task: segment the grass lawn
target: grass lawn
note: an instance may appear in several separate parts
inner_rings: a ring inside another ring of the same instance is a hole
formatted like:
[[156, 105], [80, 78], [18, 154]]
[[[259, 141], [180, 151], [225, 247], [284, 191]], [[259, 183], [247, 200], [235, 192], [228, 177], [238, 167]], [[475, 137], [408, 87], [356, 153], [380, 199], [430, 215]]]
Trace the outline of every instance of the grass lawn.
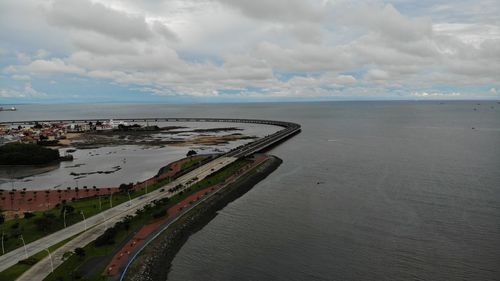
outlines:
[[[48, 276], [44, 281], [55, 281], [70, 280], [77, 275], [83, 275], [80, 271], [84, 268], [88, 267], [88, 264], [94, 259], [108, 255], [117, 249], [121, 247], [122, 243], [128, 238], [130, 234], [138, 230], [143, 226], [153, 220], [153, 214], [162, 208], [168, 208], [176, 204], [197, 191], [222, 182], [239, 170], [245, 165], [251, 162], [250, 160], [238, 160], [228, 166], [194, 185], [181, 194], [177, 194], [168, 200], [163, 201], [159, 200], [154, 207], [146, 208], [145, 212], [139, 212], [138, 215], [129, 219], [129, 228], [117, 227], [118, 231], [113, 244], [97, 247], [95, 241], [84, 247], [85, 252], [85, 256], [81, 257], [73, 255], [54, 271], [56, 272]], [[96, 268], [95, 272], [90, 276], [86, 276], [85, 280], [99, 281], [100, 280], [107, 280], [106, 277], [101, 276], [110, 260], [113, 257], [109, 256], [97, 265], [101, 268]]]
[[[28, 258], [30, 264], [22, 263], [18, 263], [1, 272], [0, 273], [0, 280], [5, 281], [14, 281], [26, 271], [33, 266], [32, 265], [46, 257], [49, 254], [45, 251], [36, 253]], [[48, 248], [50, 252], [52, 252], [66, 243], [73, 238], [69, 238], [54, 245]]]
[[194, 166], [200, 163], [206, 159], [208, 157], [200, 157], [196, 158], [192, 158], [187, 161], [181, 165], [181, 170], [185, 170], [189, 169]]
[[[64, 228], [62, 205], [44, 212], [33, 212], [34, 216], [28, 219], [24, 218], [9, 220], [0, 225], [0, 232], [4, 232], [4, 243], [5, 251], [8, 252], [23, 246], [20, 238], [21, 234], [27, 244]], [[81, 213], [82, 210], [86, 218], [90, 217], [110, 208], [110, 196], [102, 196], [95, 198], [88, 198], [82, 199], [72, 202], [67, 202], [66, 205], [74, 207], [74, 211], [66, 214], [66, 225], [69, 226], [83, 220]], [[112, 197], [112, 205], [115, 206], [130, 200], [128, 194], [124, 193], [115, 193]], [[148, 192], [155, 190], [169, 182], [169, 178], [165, 180], [148, 187]], [[145, 193], [142, 191], [130, 192], [130, 198], [139, 197]], [[36, 220], [46, 218], [41, 227], [37, 226]]]
[[[14, 219], [7, 221], [0, 225], [0, 232], [4, 232], [4, 241], [5, 253], [23, 246], [22, 242], [20, 238], [21, 234], [27, 244], [64, 228], [64, 224], [62, 206], [59, 206], [43, 212], [33, 212], [34, 216], [28, 219], [24, 218]], [[80, 199], [72, 202], [67, 202], [66, 205], [74, 207], [74, 211], [66, 214], [66, 225], [69, 226], [81, 221], [83, 218], [80, 212], [83, 211], [86, 219], [112, 207], [110, 200], [112, 196], [112, 203], [113, 207], [129, 200], [128, 194], [124, 193], [116, 193], [111, 196], [104, 196]], [[148, 186], [148, 192], [156, 190], [171, 181], [167, 178], [155, 184]], [[144, 191], [135, 191], [130, 193], [130, 198], [135, 198], [144, 194]], [[37, 227], [36, 220], [45, 218], [50, 217], [42, 223], [42, 228]]]

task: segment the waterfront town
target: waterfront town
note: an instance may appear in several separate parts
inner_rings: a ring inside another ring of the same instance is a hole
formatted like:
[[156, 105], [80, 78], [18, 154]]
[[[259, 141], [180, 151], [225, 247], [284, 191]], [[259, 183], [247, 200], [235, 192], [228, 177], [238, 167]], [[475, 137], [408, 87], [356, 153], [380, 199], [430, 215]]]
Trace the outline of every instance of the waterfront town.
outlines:
[[41, 145], [68, 145], [69, 141], [68, 140], [76, 134], [92, 131], [104, 131], [116, 129], [122, 126], [128, 126], [128, 123], [122, 121], [116, 122], [111, 119], [110, 121], [81, 123], [45, 122], [37, 122], [33, 125], [27, 126], [12, 126], [5, 124], [0, 124], [0, 146], [5, 144], [12, 143], [40, 144]]
[[[75, 152], [87, 149], [90, 156], [98, 154], [91, 150], [102, 145], [80, 148], [70, 141], [82, 136], [92, 139], [97, 135], [117, 135], [139, 144], [144, 144], [142, 136], [183, 127], [182, 134], [191, 133], [184, 142], [189, 145], [194, 143], [216, 145], [239, 139], [250, 139], [248, 143], [236, 146], [224, 153], [199, 154], [190, 147], [184, 149], [187, 153], [184, 158], [156, 167], [160, 171], [144, 180], [140, 178], [114, 186], [80, 185], [75, 181], [76, 187], [57, 186], [46, 189], [12, 188], [0, 190], [0, 213], [2, 237], [2, 254], [0, 258], [0, 280], [73, 280], [77, 279], [94, 280], [115, 280], [128, 274], [132, 278], [143, 278], [152, 268], [142, 268], [140, 258], [152, 259], [153, 263], [171, 263], [173, 256], [192, 231], [208, 223], [218, 210], [242, 195], [276, 169], [282, 162], [279, 158], [261, 154], [255, 154], [300, 132], [300, 125], [282, 121], [235, 119], [216, 119], [224, 122], [268, 124], [282, 129], [260, 138], [248, 137], [238, 133], [227, 135], [223, 132], [242, 130], [236, 127], [220, 127], [195, 129], [179, 126], [148, 126], [151, 120], [141, 119], [145, 124], [139, 125], [133, 120], [105, 121], [93, 120], [72, 121], [42, 121], [3, 123], [1, 130], [2, 141], [0, 162], [4, 167], [17, 169], [22, 165], [32, 165], [35, 156], [43, 155], [43, 165], [65, 160], [58, 155], [52, 155], [56, 149], [64, 146]], [[144, 247], [157, 248], [150, 245], [159, 234], [170, 243], [164, 247], [171, 255], [165, 259], [159, 254], [142, 254]], [[99, 170], [77, 174], [71, 171], [71, 177], [96, 173], [105, 176], [120, 168], [113, 170]], [[208, 118], [190, 118], [191, 122], [205, 122]], [[87, 164], [83, 162], [64, 166], [72, 168]], [[38, 256], [43, 251], [50, 253], [48, 257]], [[92, 264], [95, 259], [99, 259], [99, 265]], [[174, 119], [180, 123], [189, 119]], [[156, 272], [163, 275], [168, 271]]]

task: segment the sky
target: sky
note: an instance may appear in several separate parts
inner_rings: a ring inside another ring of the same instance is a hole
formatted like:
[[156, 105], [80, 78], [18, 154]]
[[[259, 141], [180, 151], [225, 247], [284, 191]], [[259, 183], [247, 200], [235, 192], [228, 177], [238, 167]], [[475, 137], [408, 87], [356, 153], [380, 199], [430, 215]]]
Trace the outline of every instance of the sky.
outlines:
[[38, 1], [1, 0], [0, 8], [0, 103], [147, 102], [241, 102], [268, 101], [378, 100], [399, 99], [415, 100], [440, 99], [500, 99], [500, 0], [398, 0], [394, 1], [344, 0], [169, 0], [165, 1], [107, 0], [64, 0]]

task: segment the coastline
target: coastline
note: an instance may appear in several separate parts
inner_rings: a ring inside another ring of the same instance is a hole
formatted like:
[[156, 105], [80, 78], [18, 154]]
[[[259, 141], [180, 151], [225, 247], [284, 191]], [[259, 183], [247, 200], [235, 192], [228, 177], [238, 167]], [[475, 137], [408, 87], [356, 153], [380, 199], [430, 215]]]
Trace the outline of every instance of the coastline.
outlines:
[[144, 251], [133, 263], [125, 280], [141, 281], [150, 280], [168, 280], [168, 275], [171, 268], [171, 263], [179, 251], [190, 236], [200, 230], [212, 220], [222, 208], [243, 195], [259, 182], [264, 179], [281, 165], [282, 160], [275, 156], [270, 156], [270, 158], [261, 165], [255, 168], [248, 174], [243, 176], [233, 183], [202, 203], [185, 215], [178, 221], [152, 242]]

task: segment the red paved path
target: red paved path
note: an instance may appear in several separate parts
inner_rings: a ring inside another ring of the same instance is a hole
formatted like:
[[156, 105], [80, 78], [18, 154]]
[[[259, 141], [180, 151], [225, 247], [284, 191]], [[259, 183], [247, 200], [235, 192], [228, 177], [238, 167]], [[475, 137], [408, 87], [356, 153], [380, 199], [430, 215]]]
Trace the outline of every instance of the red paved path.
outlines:
[[181, 212], [183, 208], [209, 194], [218, 191], [239, 177], [242, 173], [247, 171], [268, 159], [268, 157], [264, 155], [256, 155], [252, 163], [244, 166], [235, 174], [225, 180], [225, 182], [212, 186], [208, 187], [189, 196], [174, 206], [170, 207], [167, 211], [168, 215], [166, 217], [144, 226], [133, 237], [112, 259], [103, 275], [106, 276], [116, 276], [120, 273], [120, 269], [128, 262], [128, 257], [142, 246], [146, 238], [156, 231], [166, 223], [177, 216]]
[[[92, 186], [86, 189], [80, 187], [77, 192], [75, 188], [69, 189], [38, 190], [36, 191], [14, 190], [16, 191], [0, 190], [0, 209], [6, 211], [12, 211], [22, 214], [22, 212], [31, 211], [43, 211], [51, 208], [65, 200], [68, 202], [75, 200], [102, 195], [108, 195], [119, 191], [118, 187], [103, 187], [94, 189]], [[133, 190], [143, 190], [146, 186], [150, 186], [166, 178], [175, 176], [179, 172], [181, 171], [182, 165], [190, 159], [187, 158], [174, 162], [169, 165], [170, 169], [163, 173], [159, 176], [150, 178], [140, 183], [134, 184]], [[201, 156], [193, 156], [191, 159], [197, 159], [205, 156], [199, 155]]]

